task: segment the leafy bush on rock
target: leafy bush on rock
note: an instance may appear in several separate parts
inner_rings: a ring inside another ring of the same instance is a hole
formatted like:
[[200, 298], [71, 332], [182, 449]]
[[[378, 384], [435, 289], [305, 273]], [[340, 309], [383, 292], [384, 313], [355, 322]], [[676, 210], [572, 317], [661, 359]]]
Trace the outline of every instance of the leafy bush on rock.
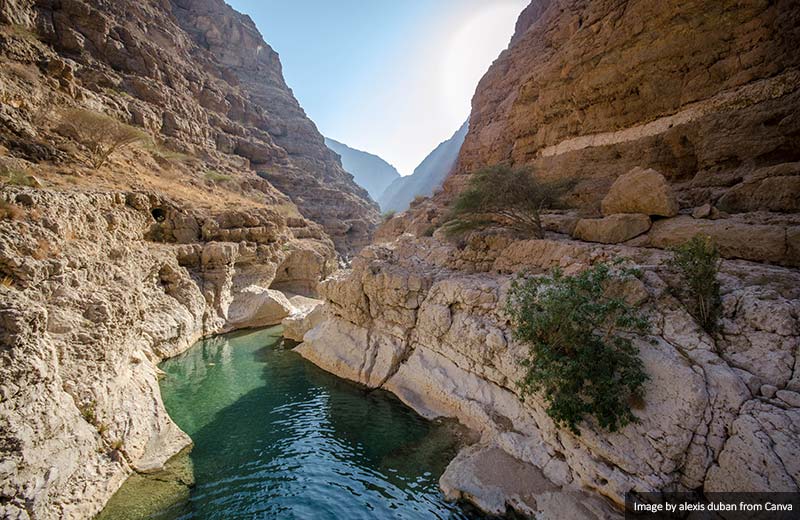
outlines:
[[560, 426], [565, 426], [578, 435], [577, 425], [587, 416], [593, 416], [602, 428], [614, 431], [636, 420], [629, 403], [641, 398], [647, 376], [631, 338], [634, 334], [645, 334], [650, 324], [634, 307], [609, 289], [632, 274], [623, 268], [614, 270], [606, 264], [598, 264], [576, 275], [566, 275], [557, 269], [547, 276], [517, 278], [512, 284], [506, 306], [513, 325], [515, 337], [529, 345], [529, 357], [522, 362], [527, 371], [519, 385], [523, 397], [540, 394], [546, 402], [548, 415]]

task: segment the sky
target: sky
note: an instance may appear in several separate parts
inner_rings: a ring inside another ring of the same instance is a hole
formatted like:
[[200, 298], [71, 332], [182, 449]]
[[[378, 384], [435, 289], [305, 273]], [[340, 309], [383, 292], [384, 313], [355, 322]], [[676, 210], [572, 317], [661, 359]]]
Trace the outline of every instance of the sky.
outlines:
[[402, 175], [407, 175], [441, 142], [449, 138], [469, 116], [471, 98], [479, 80], [512, 36], [516, 19], [529, 0], [227, 0], [232, 7], [251, 16], [269, 45], [280, 54], [285, 79], [306, 112], [324, 135], [356, 148], [378, 155], [395, 166]]

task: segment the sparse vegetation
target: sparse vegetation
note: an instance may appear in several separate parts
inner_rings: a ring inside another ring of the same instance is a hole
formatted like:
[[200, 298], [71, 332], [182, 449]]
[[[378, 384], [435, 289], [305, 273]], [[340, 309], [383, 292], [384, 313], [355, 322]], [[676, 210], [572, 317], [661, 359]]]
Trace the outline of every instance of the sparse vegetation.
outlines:
[[34, 31], [23, 25], [13, 23], [5, 26], [4, 31], [5, 32], [10, 35], [18, 38], [31, 41], [39, 39], [38, 35]]
[[96, 408], [96, 401], [93, 400], [79, 407], [80, 412], [82, 417], [89, 423], [96, 426], [97, 425]]
[[86, 161], [93, 169], [98, 169], [117, 151], [131, 145], [148, 139], [147, 133], [123, 123], [107, 115], [83, 109], [72, 109], [63, 114], [59, 129], [61, 133], [77, 141], [86, 151]]
[[471, 176], [468, 185], [457, 198], [452, 208], [451, 214], [445, 225], [445, 232], [449, 235], [459, 235], [470, 230], [483, 228], [492, 225], [507, 227], [540, 239], [543, 233], [539, 214], [543, 209], [557, 207], [560, 198], [572, 184], [568, 182], [553, 182], [545, 183], [538, 180], [526, 169], [514, 169], [504, 165], [500, 165], [478, 171]]
[[395, 216], [396, 212], [395, 210], [389, 210], [385, 212], [381, 215], [383, 222], [386, 222], [390, 220]]
[[630, 270], [613, 269], [605, 264], [598, 264], [574, 276], [567, 276], [557, 269], [548, 276], [519, 278], [513, 282], [505, 308], [512, 320], [515, 337], [530, 346], [529, 356], [523, 363], [527, 370], [523, 379], [518, 383], [523, 397], [540, 392], [547, 404], [547, 414], [560, 426], [565, 426], [578, 435], [577, 424], [587, 416], [593, 416], [601, 427], [613, 432], [635, 420], [630, 403], [642, 397], [642, 389], [647, 378], [636, 348], [630, 339], [631, 335], [645, 333], [649, 328], [648, 321], [621, 297], [616, 296], [609, 290], [614, 281], [622, 281], [633, 274]]
[[677, 291], [682, 298], [689, 301], [689, 311], [706, 331], [712, 332], [716, 330], [721, 304], [719, 283], [717, 277], [721, 261], [717, 246], [710, 237], [697, 235], [684, 244], [673, 249], [673, 257], [668, 264], [681, 275], [681, 283]]
[[428, 199], [428, 197], [422, 195], [418, 195], [409, 203], [409, 207], [414, 208], [418, 206]]
[[25, 210], [19, 206], [15, 204], [6, 201], [0, 198], [0, 220], [6, 219], [11, 220], [21, 220], [25, 215]]
[[217, 183], [226, 182], [232, 180], [231, 175], [223, 174], [215, 170], [207, 170], [204, 175], [206, 179], [212, 182]]
[[1, 279], [0, 280], [0, 286], [4, 287], [5, 288], [9, 288], [13, 287], [13, 280], [10, 276], [6, 276]]
[[50, 242], [44, 239], [39, 238], [37, 242], [36, 248], [31, 252], [31, 257], [37, 260], [42, 260], [53, 257], [58, 255], [59, 251], [57, 247], [52, 246]]
[[110, 448], [113, 450], [117, 450], [121, 451], [124, 447], [124, 443], [122, 439], [118, 439], [114, 441], [111, 444]]
[[11, 169], [0, 172], [0, 181], [4, 184], [8, 185], [21, 186], [34, 187], [38, 184], [35, 179], [28, 171]]

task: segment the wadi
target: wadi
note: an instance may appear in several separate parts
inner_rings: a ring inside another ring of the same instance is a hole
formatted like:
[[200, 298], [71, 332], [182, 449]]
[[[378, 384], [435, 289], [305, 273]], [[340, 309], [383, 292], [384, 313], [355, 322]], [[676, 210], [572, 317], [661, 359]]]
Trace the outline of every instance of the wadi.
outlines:
[[[500, 0], [492, 2], [256, 2], [212, 0], [0, 0], [0, 517], [9, 519], [470, 518], [622, 519], [634, 496], [653, 493], [800, 493], [800, 24], [800, 8], [794, 1]], [[791, 511], [793, 506], [775, 498], [766, 510]], [[659, 505], [641, 502], [635, 511], [655, 511]], [[738, 506], [712, 500], [719, 512]]]

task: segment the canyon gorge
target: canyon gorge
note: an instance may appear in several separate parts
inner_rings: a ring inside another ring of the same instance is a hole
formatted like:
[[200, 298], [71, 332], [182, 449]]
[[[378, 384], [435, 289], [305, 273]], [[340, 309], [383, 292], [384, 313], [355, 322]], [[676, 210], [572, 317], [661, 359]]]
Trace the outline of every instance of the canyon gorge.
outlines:
[[[395, 196], [397, 213], [380, 222], [378, 205], [344, 168], [284, 81], [280, 60], [250, 19], [219, 0], [0, 0], [0, 465], [0, 517], [12, 519], [81, 519], [96, 516], [130, 475], [153, 473], [193, 441], [169, 418], [159, 390], [160, 362], [215, 334], [280, 324], [300, 356], [340, 378], [390, 392], [426, 419], [453, 418], [471, 433], [438, 482], [446, 499], [470, 502], [487, 514], [579, 519], [621, 518], [629, 492], [800, 491], [800, 118], [800, 9], [793, 0], [696, 1], [533, 0], [519, 16], [513, 38], [477, 85], [468, 122], [432, 155], [438, 177], [417, 200], [390, 191], [411, 178], [382, 179], [383, 197]], [[516, 336], [505, 303], [517, 274], [543, 275], [557, 268], [569, 275], [622, 259], [638, 273], [614, 290], [648, 317], [650, 330], [632, 338], [648, 377], [641, 402], [632, 405], [636, 421], [613, 433], [587, 418], [576, 433], [553, 422], [544, 399], [523, 395], [519, 387], [530, 347]], [[498, 226], [450, 238], [443, 227], [475, 172], [500, 164], [527, 168], [543, 179], [570, 183], [562, 207], [541, 212], [542, 237], [535, 238]], [[719, 247], [720, 313], [716, 330], [705, 330], [678, 294], [682, 281], [670, 265], [673, 250], [699, 234]], [[90, 149], [67, 128], [86, 113], [101, 114], [146, 136], [118, 148], [97, 168], [86, 164]]]

